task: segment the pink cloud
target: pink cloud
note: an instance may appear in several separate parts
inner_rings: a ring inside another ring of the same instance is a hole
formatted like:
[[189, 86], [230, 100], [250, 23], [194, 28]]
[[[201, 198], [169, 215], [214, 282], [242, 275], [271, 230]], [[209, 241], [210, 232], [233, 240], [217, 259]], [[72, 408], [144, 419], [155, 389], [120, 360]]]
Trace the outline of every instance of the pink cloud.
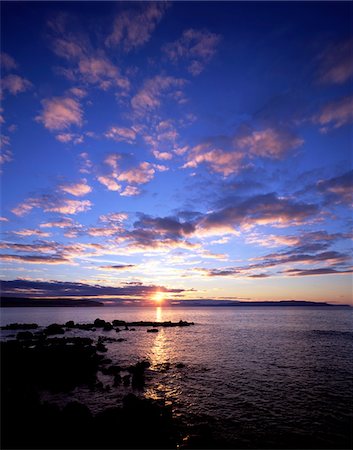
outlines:
[[88, 94], [88, 92], [84, 89], [76, 87], [70, 89], [70, 93], [76, 97], [81, 98], [83, 98], [87, 96]]
[[172, 43], [165, 45], [163, 49], [170, 60], [175, 63], [180, 60], [184, 59], [189, 62], [187, 68], [190, 73], [195, 76], [200, 74], [204, 70], [207, 63], [211, 60], [215, 53], [218, 45], [221, 39], [219, 35], [206, 31], [191, 29], [189, 29], [184, 31], [180, 39]]
[[100, 216], [99, 219], [101, 222], [105, 222], [116, 223], [116, 222], [120, 223], [127, 219], [128, 218], [128, 214], [124, 213], [108, 213], [110, 214]]
[[188, 152], [187, 161], [183, 166], [183, 168], [194, 168], [205, 162], [214, 172], [219, 173], [225, 176], [228, 176], [233, 173], [237, 173], [242, 166], [242, 162], [244, 157], [243, 153], [235, 151], [226, 151], [220, 148], [214, 148], [209, 144], [201, 144], [194, 147]]
[[85, 179], [84, 178], [81, 182], [72, 184], [62, 185], [60, 186], [60, 190], [62, 191], [78, 197], [83, 196], [91, 192], [92, 188], [87, 184], [87, 180]]
[[64, 218], [59, 220], [47, 222], [40, 224], [40, 227], [43, 228], [52, 228], [56, 227], [61, 228], [66, 228], [74, 225], [72, 219], [68, 218]]
[[38, 122], [42, 122], [47, 129], [54, 130], [67, 129], [72, 125], [81, 126], [83, 122], [83, 114], [81, 106], [78, 101], [68, 97], [54, 97], [50, 99], [46, 99], [42, 101], [43, 111], [36, 119]]
[[121, 75], [119, 69], [105, 57], [99, 56], [93, 56], [81, 58], [78, 64], [78, 72], [84, 82], [92, 84], [98, 84], [101, 89], [106, 90], [113, 86], [117, 86], [124, 90], [128, 90], [130, 86], [129, 80]]
[[131, 128], [115, 127], [113, 126], [105, 133], [105, 137], [112, 139], [118, 142], [126, 142], [131, 144], [135, 141], [136, 137], [136, 132], [135, 130]]
[[1, 52], [0, 59], [2, 68], [3, 68], [6, 70], [10, 70], [15, 69], [17, 68], [17, 64], [15, 60], [11, 56], [4, 52]]
[[32, 229], [25, 229], [18, 231], [14, 231], [11, 233], [21, 236], [32, 236], [43, 237], [47, 237], [51, 236], [51, 233], [47, 232], [44, 232], [40, 230]]
[[141, 115], [158, 108], [161, 104], [161, 100], [162, 96], [166, 93], [171, 92], [177, 88], [181, 88], [185, 85], [186, 81], [182, 79], [176, 78], [169, 76], [163, 76], [159, 75], [155, 77], [146, 81], [143, 86], [137, 94], [132, 98], [131, 103], [133, 109], [136, 113]]
[[353, 121], [353, 96], [348, 96], [338, 100], [330, 103], [323, 107], [320, 113], [316, 115], [312, 118], [313, 122], [321, 126], [320, 132], [325, 133], [333, 129], [339, 128]]
[[281, 158], [289, 150], [299, 147], [304, 143], [303, 139], [298, 138], [294, 134], [287, 132], [277, 130], [270, 128], [252, 132], [248, 135], [240, 138], [235, 138], [235, 145], [242, 149], [247, 148], [251, 155], [272, 158]]
[[93, 166], [93, 165], [89, 158], [89, 154], [87, 152], [83, 152], [79, 154], [81, 161], [81, 168], [79, 169], [80, 173], [90, 173]]
[[139, 188], [135, 186], [130, 186], [128, 185], [121, 193], [120, 195], [123, 196], [127, 196], [127, 197], [131, 196], [135, 196], [140, 194], [140, 192], [141, 192]]
[[117, 183], [117, 181], [112, 177], [114, 176], [106, 175], [105, 176], [101, 175], [103, 176], [98, 176], [97, 179], [100, 183], [104, 185], [108, 190], [113, 191], [120, 191], [121, 189], [121, 185]]
[[14, 95], [24, 92], [28, 90], [32, 87], [32, 83], [24, 78], [20, 76], [12, 74], [9, 74], [3, 78], [1, 84], [4, 91], [8, 90], [7, 91]]
[[84, 136], [79, 134], [67, 133], [61, 133], [55, 136], [55, 137], [59, 142], [66, 143], [72, 142], [75, 145], [80, 144], [84, 142]]
[[17, 216], [22, 216], [27, 214], [35, 208], [42, 208], [44, 212], [55, 212], [63, 214], [75, 214], [89, 210], [93, 204], [88, 200], [82, 200], [60, 199], [51, 198], [46, 196], [36, 198], [28, 198], [25, 202], [21, 203], [10, 211]]
[[352, 56], [353, 52], [353, 39], [351, 39], [330, 45], [318, 58], [320, 65], [319, 69], [318, 82], [324, 84], [342, 84], [349, 80], [353, 75], [353, 60]]
[[145, 3], [140, 11], [130, 10], [121, 12], [115, 19], [112, 33], [106, 39], [106, 45], [110, 47], [121, 45], [126, 52], [130, 51], [145, 44], [150, 38], [153, 31], [163, 16], [165, 11], [168, 6], [167, 3], [156, 3], [148, 2], [150, 3]]
[[153, 156], [157, 159], [164, 160], [171, 160], [173, 158], [173, 154], [168, 152], [161, 152], [157, 150], [153, 150], [152, 152]]

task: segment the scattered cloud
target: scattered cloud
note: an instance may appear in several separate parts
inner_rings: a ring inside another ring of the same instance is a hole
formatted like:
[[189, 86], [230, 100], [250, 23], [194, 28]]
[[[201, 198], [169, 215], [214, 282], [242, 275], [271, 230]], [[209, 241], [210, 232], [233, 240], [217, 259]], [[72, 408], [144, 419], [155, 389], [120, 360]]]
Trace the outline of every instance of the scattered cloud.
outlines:
[[186, 80], [169, 76], [158, 75], [153, 78], [146, 80], [143, 86], [131, 100], [131, 104], [134, 111], [137, 115], [143, 115], [160, 107], [162, 99], [165, 95], [180, 101], [181, 98], [175, 97], [176, 92], [177, 92], [185, 86]]
[[41, 208], [45, 212], [55, 212], [63, 214], [77, 214], [81, 212], [85, 212], [91, 208], [92, 204], [89, 200], [79, 200], [63, 199], [57, 198], [50, 196], [41, 196], [43, 197], [31, 198], [27, 199], [16, 207], [11, 210], [12, 213], [18, 216], [23, 216], [29, 213], [35, 208]]
[[87, 184], [87, 180], [82, 178], [81, 182], [77, 183], [62, 185], [58, 188], [62, 191], [70, 194], [74, 196], [78, 197], [86, 195], [92, 191], [92, 188]]
[[136, 133], [134, 129], [130, 128], [115, 127], [113, 126], [105, 133], [105, 137], [114, 140], [118, 142], [126, 142], [130, 144], [134, 143], [134, 142], [136, 138]]
[[105, 42], [108, 47], [118, 47], [120, 44], [125, 52], [129, 52], [145, 44], [149, 41], [154, 30], [162, 18], [168, 6], [168, 2], [149, 2], [141, 5], [141, 7], [123, 11], [118, 14], [114, 21], [113, 31], [107, 38]]
[[352, 122], [353, 120], [353, 96], [347, 96], [337, 100], [329, 103], [325, 105], [317, 115], [313, 116], [312, 121], [316, 124], [321, 125], [320, 132], [325, 134], [330, 131], [341, 127]]
[[45, 127], [50, 130], [60, 130], [69, 128], [71, 125], [82, 126], [83, 120], [83, 112], [81, 106], [77, 100], [69, 97], [54, 97], [50, 99], [46, 99], [41, 102], [43, 107], [41, 114], [36, 117], [37, 122], [42, 122]]
[[243, 137], [239, 137], [235, 138], [235, 146], [242, 149], [246, 148], [252, 156], [258, 156], [262, 157], [275, 158], [275, 159], [283, 157], [289, 150], [300, 147], [304, 142], [304, 140], [298, 137], [292, 132], [281, 130], [277, 130], [270, 128], [251, 132], [247, 135]]
[[48, 232], [44, 232], [40, 230], [32, 229], [24, 229], [22, 230], [16, 231], [12, 231], [12, 234], [14, 234], [25, 237], [29, 236], [44, 237], [48, 237], [52, 234]]
[[326, 180], [319, 180], [316, 185], [319, 191], [324, 194], [328, 203], [334, 203], [339, 204], [341, 203], [353, 206], [353, 169], [339, 176], [334, 177]]
[[337, 43], [333, 43], [320, 54], [318, 58], [319, 67], [317, 81], [322, 84], [342, 84], [348, 81], [353, 75], [353, 60], [352, 56], [353, 52], [353, 38], [351, 38]]
[[181, 60], [185, 60], [187, 63], [187, 70], [194, 76], [199, 75], [205, 68], [214, 55], [221, 39], [220, 35], [215, 34], [205, 30], [188, 29], [184, 31], [181, 37], [176, 41], [168, 44], [163, 47], [163, 50], [170, 60], [175, 63]]
[[109, 190], [112, 191], [120, 191], [121, 189], [121, 185], [117, 183], [113, 176], [107, 175], [102, 175], [97, 177], [97, 180]]
[[12, 70], [17, 68], [18, 66], [16, 62], [13, 57], [12, 57], [8, 54], [4, 52], [1, 52], [0, 58], [1, 62], [1, 67], [6, 70]]
[[138, 187], [134, 186], [130, 186], [128, 185], [121, 193], [120, 195], [123, 196], [129, 197], [138, 195], [142, 192], [141, 191]]
[[1, 84], [3, 90], [8, 92], [13, 95], [16, 95], [20, 93], [24, 92], [28, 90], [32, 87], [32, 83], [26, 79], [18, 75], [13, 74], [9, 74], [2, 79]]

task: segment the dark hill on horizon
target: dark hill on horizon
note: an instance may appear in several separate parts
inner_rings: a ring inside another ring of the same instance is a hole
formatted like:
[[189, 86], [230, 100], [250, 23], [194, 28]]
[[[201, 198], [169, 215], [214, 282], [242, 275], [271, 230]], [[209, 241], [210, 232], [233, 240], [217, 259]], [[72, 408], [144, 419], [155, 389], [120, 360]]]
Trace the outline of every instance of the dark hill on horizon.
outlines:
[[[178, 307], [265, 307], [301, 307], [324, 308], [336, 308], [345, 309], [352, 308], [352, 306], [345, 304], [340, 305], [323, 302], [316, 302], [301, 300], [262, 301], [219, 300], [205, 299], [199, 299], [195, 300], [164, 301], [163, 306]], [[17, 297], [2, 297], [0, 299], [0, 306], [3, 307], [89, 307], [106, 306], [103, 300], [98, 298], [96, 300], [88, 299], [59, 298], [45, 299]], [[130, 306], [145, 306], [147, 305], [129, 304], [127, 305], [116, 299], [116, 303], [112, 304], [110, 302], [109, 306], [123, 307]]]

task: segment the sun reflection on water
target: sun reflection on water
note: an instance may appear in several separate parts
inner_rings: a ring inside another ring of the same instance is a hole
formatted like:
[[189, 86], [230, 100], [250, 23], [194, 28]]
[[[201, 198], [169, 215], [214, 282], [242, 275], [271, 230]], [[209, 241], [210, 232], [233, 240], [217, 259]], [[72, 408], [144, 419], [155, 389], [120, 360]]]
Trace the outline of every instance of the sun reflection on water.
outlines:
[[[173, 361], [175, 352], [174, 348], [175, 342], [173, 342], [171, 334], [172, 330], [168, 328], [166, 331], [162, 326], [155, 336], [151, 347], [150, 354], [151, 369], [155, 372], [153, 376], [154, 381], [151, 386], [148, 387], [145, 392], [146, 397], [157, 400], [163, 400], [166, 405], [170, 404], [178, 398], [181, 392], [180, 387], [172, 366], [171, 361]], [[163, 308], [159, 306], [156, 309], [156, 321], [159, 322], [163, 321]]]

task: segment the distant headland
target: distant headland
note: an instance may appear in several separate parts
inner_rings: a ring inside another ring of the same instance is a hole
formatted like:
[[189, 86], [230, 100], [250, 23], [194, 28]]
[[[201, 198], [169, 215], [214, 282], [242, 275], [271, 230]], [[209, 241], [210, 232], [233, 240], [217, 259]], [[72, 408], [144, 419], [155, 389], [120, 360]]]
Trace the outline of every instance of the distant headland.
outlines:
[[[262, 301], [217, 300], [211, 299], [195, 299], [193, 300], [167, 300], [163, 303], [163, 307], [246, 307], [250, 308], [257, 307], [299, 307], [348, 309], [353, 307], [346, 304], [334, 304], [323, 302], [317, 302], [301, 300]], [[141, 303], [136, 303], [132, 302], [127, 304], [121, 301], [117, 300], [108, 304], [103, 300], [98, 298], [95, 300], [90, 299], [60, 298], [37, 298], [15, 297], [6, 297], [2, 296], [0, 299], [0, 306], [3, 307], [98, 307], [111, 306], [116, 307], [139, 306], [151, 306], [151, 304], [141, 305]]]

